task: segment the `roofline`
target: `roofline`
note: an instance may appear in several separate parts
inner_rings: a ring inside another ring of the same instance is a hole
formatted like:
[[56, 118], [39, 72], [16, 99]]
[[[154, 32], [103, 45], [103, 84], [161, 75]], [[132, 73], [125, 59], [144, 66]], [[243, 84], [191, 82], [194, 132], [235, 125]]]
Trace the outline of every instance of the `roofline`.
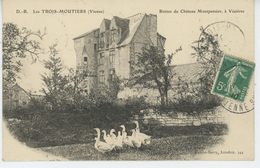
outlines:
[[[141, 24], [144, 19], [145, 16], [149, 16], [145, 13], [137, 28], [135, 32], [134, 33], [133, 37], [132, 38], [128, 44], [132, 43], [133, 40], [137, 32], [137, 31], [139, 28]], [[141, 14], [143, 13], [138, 13]], [[134, 14], [134, 16], [135, 16], [135, 15]]]
[[194, 63], [182, 64], [171, 65], [168, 67], [181, 66], [185, 66], [193, 64], [201, 64], [197, 62]]
[[99, 28], [96, 28], [92, 30], [78, 36], [72, 39], [75, 40], [79, 38], [81, 38], [95, 31], [99, 30]]
[[163, 38], [166, 39], [166, 38], [159, 33], [157, 31], [157, 35], [158, 35]]
[[26, 94], [27, 95], [31, 98], [31, 97], [30, 93], [29, 93], [17, 83], [15, 84], [11, 87], [10, 88], [9, 90], [13, 88], [13, 87], [17, 85], [20, 89], [24, 91]]

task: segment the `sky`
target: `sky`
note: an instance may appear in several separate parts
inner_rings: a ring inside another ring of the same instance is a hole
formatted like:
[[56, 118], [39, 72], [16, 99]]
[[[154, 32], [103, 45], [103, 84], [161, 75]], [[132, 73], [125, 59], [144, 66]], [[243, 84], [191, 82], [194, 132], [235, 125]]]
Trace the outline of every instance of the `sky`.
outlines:
[[[218, 14], [202, 14], [180, 13], [181, 9], [188, 10], [196, 10], [211, 3], [206, 9], [223, 9], [223, 4], [220, 8], [220, 3], [213, 3], [210, 1], [204, 1], [194, 0], [189, 3], [165, 0], [156, 0], [152, 3], [147, 0], [140, 1], [136, 0], [126, 1], [115, 0], [105, 1], [90, 1], [82, 0], [52, 1], [48, 0], [40, 1], [26, 0], [21, 4], [17, 3], [13, 0], [5, 1], [3, 5], [9, 7], [3, 8], [3, 22], [12, 22], [18, 25], [20, 28], [25, 27], [31, 30], [35, 31], [47, 29], [47, 34], [41, 42], [42, 47], [47, 51], [50, 45], [57, 43], [60, 54], [66, 67], [75, 67], [76, 57], [73, 46], [73, 38], [79, 35], [99, 27], [103, 18], [112, 19], [113, 16], [124, 18], [140, 13], [153, 14], [157, 14], [157, 31], [166, 38], [165, 50], [165, 54], [174, 53], [176, 49], [182, 46], [182, 51], [177, 53], [171, 63], [176, 65], [181, 64], [193, 63], [197, 60], [190, 55], [195, 51], [191, 47], [194, 41], [199, 39], [201, 26], [205, 27], [214, 22], [226, 20], [226, 16]], [[41, 78], [39, 74], [43, 74], [46, 70], [43, 68], [42, 63], [38, 61], [36, 64], [32, 64], [29, 57], [23, 61], [23, 68], [21, 72], [19, 83], [28, 90], [39, 90], [42, 86]], [[41, 10], [51, 10], [80, 9], [88, 11], [86, 13], [61, 14], [59, 13], [46, 13]], [[247, 25], [239, 24], [242, 14], [228, 15], [230, 21], [238, 25], [243, 30], [248, 30]], [[160, 13], [160, 10], [178, 10], [179, 13]], [[103, 13], [96, 13], [88, 14], [89, 10], [103, 11]], [[41, 59], [47, 59], [49, 54], [41, 55]], [[29, 13], [17, 13], [17, 10], [23, 11], [25, 9]], [[232, 3], [232, 8], [236, 9], [237, 3]], [[40, 13], [33, 13], [33, 11], [40, 11]]]

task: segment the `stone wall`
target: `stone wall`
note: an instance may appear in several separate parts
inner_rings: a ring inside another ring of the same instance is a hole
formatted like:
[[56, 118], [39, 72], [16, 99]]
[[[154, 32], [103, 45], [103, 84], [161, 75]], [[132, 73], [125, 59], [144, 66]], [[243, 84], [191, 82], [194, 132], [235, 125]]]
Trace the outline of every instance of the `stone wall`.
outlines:
[[204, 124], [210, 124], [208, 123], [215, 124], [222, 124], [227, 122], [226, 120], [217, 109], [214, 109], [208, 110], [202, 113], [204, 115], [197, 116], [193, 116], [185, 115], [185, 113], [179, 112], [173, 114], [177, 114], [173, 117], [170, 117], [165, 114], [160, 114], [154, 110], [152, 109], [147, 109], [140, 112], [144, 113], [143, 122], [146, 124], [150, 123], [152, 118], [153, 121], [157, 121], [163, 126], [198, 126]]

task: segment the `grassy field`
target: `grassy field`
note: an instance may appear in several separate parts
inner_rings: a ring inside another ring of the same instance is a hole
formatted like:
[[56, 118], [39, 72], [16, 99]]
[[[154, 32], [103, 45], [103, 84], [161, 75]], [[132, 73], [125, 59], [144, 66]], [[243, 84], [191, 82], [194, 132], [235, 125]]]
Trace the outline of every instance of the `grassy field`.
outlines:
[[[224, 142], [223, 135], [228, 135], [228, 128], [226, 124], [206, 124], [199, 126], [185, 126], [155, 127], [148, 129], [144, 127], [141, 127], [144, 133], [152, 136], [151, 144], [149, 146], [145, 146], [139, 149], [125, 149], [119, 152], [118, 151], [114, 151], [104, 154], [99, 153], [94, 147], [94, 137], [96, 137], [96, 131], [88, 126], [80, 124], [67, 125], [63, 125], [59, 128], [56, 129], [52, 127], [40, 127], [37, 129], [33, 127], [29, 127], [27, 123], [21, 120], [19, 123], [13, 124], [10, 123], [8, 126], [11, 132], [19, 141], [24, 143], [30, 147], [42, 150], [50, 154], [62, 157], [69, 160], [197, 160], [199, 156], [197, 154], [209, 149]], [[127, 125], [128, 131], [136, 126], [132, 123]], [[99, 129], [109, 131], [111, 127], [101, 126]], [[119, 128], [115, 131], [121, 130], [117, 125], [112, 128]], [[28, 139], [28, 135], [30, 135], [31, 139]]]
[[[88, 126], [80, 124], [69, 125], [65, 125], [60, 128], [48, 127], [41, 127], [36, 131], [33, 127], [29, 127], [25, 122], [21, 122], [17, 124], [9, 124], [8, 127], [10, 131], [19, 141], [24, 143], [28, 146], [34, 148], [44, 147], [59, 146], [77, 144], [85, 144], [93, 142], [94, 138], [96, 135], [96, 131]], [[143, 132], [151, 136], [155, 139], [170, 137], [187, 136], [217, 136], [226, 135], [228, 132], [228, 128], [226, 124], [206, 124], [199, 126], [178, 126], [160, 127], [156, 127], [149, 130], [142, 128]], [[135, 128], [135, 124], [131, 124], [127, 126], [128, 130]], [[103, 130], [110, 131], [109, 127], [104, 126], [99, 129]], [[118, 128], [116, 132], [120, 130], [121, 132], [121, 128], [117, 127], [113, 128]], [[30, 136], [32, 138], [27, 138]], [[130, 132], [127, 133], [130, 134]]]
[[94, 142], [86, 144], [76, 144], [61, 146], [37, 148], [54, 155], [63, 157], [70, 160], [196, 160], [196, 154], [204, 150], [207, 150], [216, 145], [224, 142], [223, 136], [214, 136], [196, 135], [191, 136], [184, 136], [166, 137], [154, 139], [151, 140], [151, 144], [149, 146], [145, 146], [139, 149], [124, 149], [121, 151], [114, 151], [107, 153], [103, 154], [98, 152], [94, 147]]

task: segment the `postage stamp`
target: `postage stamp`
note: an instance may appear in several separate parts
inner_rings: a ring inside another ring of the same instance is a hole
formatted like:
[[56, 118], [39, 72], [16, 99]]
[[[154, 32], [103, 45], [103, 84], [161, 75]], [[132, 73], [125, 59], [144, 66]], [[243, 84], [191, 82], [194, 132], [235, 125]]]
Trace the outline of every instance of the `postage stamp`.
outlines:
[[219, 70], [215, 79], [215, 81], [212, 90], [212, 94], [216, 94], [236, 101], [242, 103], [244, 102], [246, 95], [254, 70], [255, 64], [251, 62], [242, 59], [226, 54], [224, 54], [224, 55], [221, 62]]

